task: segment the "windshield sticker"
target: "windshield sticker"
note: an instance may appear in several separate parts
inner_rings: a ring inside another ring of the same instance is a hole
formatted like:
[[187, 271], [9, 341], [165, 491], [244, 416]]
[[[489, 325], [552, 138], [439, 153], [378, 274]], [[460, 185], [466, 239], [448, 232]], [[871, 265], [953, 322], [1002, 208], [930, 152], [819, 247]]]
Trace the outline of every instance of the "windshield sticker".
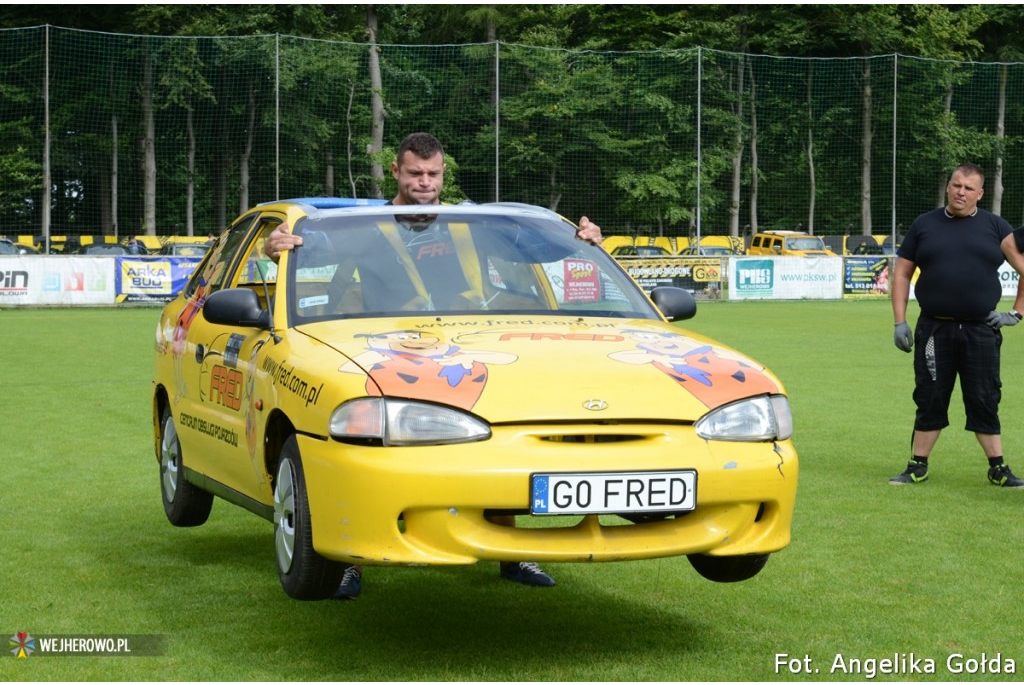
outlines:
[[566, 303], [590, 303], [600, 301], [601, 293], [597, 267], [593, 261], [578, 259], [565, 259], [564, 264], [564, 297]]
[[329, 300], [329, 296], [325, 295], [318, 295], [320, 296], [315, 296], [303, 298], [298, 301], [298, 306], [300, 310], [328, 304]]

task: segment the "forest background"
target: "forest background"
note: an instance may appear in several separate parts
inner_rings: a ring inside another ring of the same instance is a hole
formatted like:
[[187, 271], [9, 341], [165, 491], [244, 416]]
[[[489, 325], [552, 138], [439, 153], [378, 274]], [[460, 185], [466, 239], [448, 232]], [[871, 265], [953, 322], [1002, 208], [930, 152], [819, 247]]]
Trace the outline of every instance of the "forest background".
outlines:
[[587, 212], [611, 235], [745, 235], [768, 228], [800, 228], [820, 234], [898, 233], [920, 212], [940, 204], [946, 175], [960, 161], [978, 161], [989, 172], [984, 205], [1016, 224], [1024, 222], [1024, 61], [1018, 37], [1024, 27], [1024, 7], [1013, 5], [292, 5], [80, 5], [8, 5], [0, 8], [0, 204], [7, 234], [207, 234], [257, 202], [310, 195], [389, 196], [394, 190], [386, 168], [400, 139], [412, 130], [430, 130], [445, 142], [449, 165], [445, 199], [530, 201], [574, 218]]

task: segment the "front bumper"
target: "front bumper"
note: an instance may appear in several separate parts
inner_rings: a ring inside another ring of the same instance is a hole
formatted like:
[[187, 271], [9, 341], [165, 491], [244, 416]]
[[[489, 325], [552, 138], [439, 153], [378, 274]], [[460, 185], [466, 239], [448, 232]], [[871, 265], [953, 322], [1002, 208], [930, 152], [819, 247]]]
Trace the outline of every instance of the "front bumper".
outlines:
[[[632, 560], [691, 554], [738, 555], [776, 552], [788, 545], [798, 479], [798, 457], [790, 441], [759, 443], [711, 442], [700, 439], [689, 425], [634, 424], [626, 426], [497, 426], [489, 441], [461, 445], [421, 447], [363, 447], [300, 436], [299, 445], [303, 461], [316, 551], [324, 557], [365, 564], [471, 564], [481, 560], [570, 562]], [[635, 524], [615, 515], [560, 517], [519, 516], [516, 528], [490, 522], [484, 512], [529, 512], [531, 472], [582, 472], [696, 469], [698, 474], [696, 510], [667, 520]]]

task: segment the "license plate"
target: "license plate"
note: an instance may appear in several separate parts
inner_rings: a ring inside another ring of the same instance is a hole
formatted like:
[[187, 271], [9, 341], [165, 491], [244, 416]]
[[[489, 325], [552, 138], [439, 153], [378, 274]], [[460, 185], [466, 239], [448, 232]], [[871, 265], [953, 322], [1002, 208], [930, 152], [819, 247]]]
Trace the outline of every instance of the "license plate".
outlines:
[[693, 470], [672, 471], [585, 473], [540, 473], [531, 475], [531, 513], [538, 515], [655, 513], [695, 510], [697, 473]]

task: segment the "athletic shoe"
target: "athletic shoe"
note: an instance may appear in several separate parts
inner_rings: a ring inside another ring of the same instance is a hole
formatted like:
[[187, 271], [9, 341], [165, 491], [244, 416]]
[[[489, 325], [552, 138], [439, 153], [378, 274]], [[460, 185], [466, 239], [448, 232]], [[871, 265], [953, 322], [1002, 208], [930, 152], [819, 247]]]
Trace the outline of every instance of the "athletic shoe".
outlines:
[[556, 585], [556, 581], [547, 574], [534, 562], [502, 562], [500, 565], [500, 574], [502, 578], [512, 581], [532, 586], [544, 587], [548, 587]]
[[1024, 481], [1014, 475], [1006, 463], [995, 466], [991, 467], [988, 472], [988, 479], [992, 484], [1010, 488], [1024, 488]]
[[343, 600], [351, 600], [355, 599], [359, 596], [361, 589], [361, 571], [359, 567], [354, 565], [349, 565], [345, 570], [340, 584], [334, 595], [334, 599]]
[[928, 479], [928, 465], [915, 461], [909, 461], [905, 471], [899, 475], [889, 479], [890, 484], [910, 484], [923, 482]]

